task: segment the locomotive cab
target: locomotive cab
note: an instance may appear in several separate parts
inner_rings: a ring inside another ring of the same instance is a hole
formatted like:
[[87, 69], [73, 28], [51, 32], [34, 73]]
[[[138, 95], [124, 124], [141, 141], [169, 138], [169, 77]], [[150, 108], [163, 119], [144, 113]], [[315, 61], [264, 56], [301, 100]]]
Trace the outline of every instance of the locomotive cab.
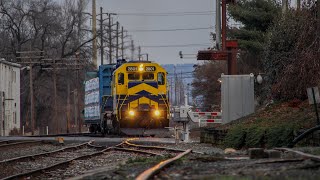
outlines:
[[134, 61], [132, 62], [124, 63], [114, 71], [112, 83], [113, 108], [116, 120], [119, 124], [121, 128], [163, 128], [169, 126], [168, 114], [169, 106], [167, 95], [166, 71], [159, 64], [146, 61]]

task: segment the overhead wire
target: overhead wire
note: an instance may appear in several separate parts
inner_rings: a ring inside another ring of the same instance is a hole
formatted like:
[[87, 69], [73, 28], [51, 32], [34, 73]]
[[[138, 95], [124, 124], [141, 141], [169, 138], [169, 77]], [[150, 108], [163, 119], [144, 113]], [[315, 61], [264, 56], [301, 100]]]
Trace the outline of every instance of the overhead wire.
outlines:
[[206, 15], [212, 15], [216, 12], [214, 11], [195, 11], [193, 12], [169, 12], [153, 13], [117, 13], [117, 15], [122, 16], [189, 16]]
[[162, 48], [177, 47], [193, 47], [204, 46], [208, 46], [212, 45], [208, 43], [206, 44], [188, 44], [172, 45], [155, 45], [141, 46], [143, 48]]
[[132, 32], [162, 32], [177, 31], [187, 31], [202, 30], [213, 29], [213, 27], [199, 27], [197, 28], [183, 28], [167, 29], [145, 29], [131, 30], [128, 31]]

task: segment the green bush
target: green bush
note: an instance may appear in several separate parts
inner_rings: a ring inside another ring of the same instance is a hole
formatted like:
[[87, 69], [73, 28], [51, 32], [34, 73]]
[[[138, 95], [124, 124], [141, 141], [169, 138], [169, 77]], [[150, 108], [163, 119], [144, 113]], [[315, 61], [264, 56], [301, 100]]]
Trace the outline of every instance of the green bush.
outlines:
[[229, 147], [239, 149], [245, 144], [246, 132], [246, 128], [242, 125], [237, 125], [229, 129], [228, 133], [225, 138], [223, 143], [225, 147]]
[[246, 136], [245, 143], [246, 147], [263, 147], [265, 143], [264, 140], [265, 132], [265, 128], [260, 127], [256, 125], [254, 126], [250, 126], [252, 127], [247, 128], [246, 132]]
[[270, 127], [267, 131], [266, 137], [267, 139], [267, 147], [271, 148], [272, 147], [280, 147], [287, 146], [293, 139], [293, 133], [294, 129], [295, 129], [293, 125], [278, 125], [280, 126]]

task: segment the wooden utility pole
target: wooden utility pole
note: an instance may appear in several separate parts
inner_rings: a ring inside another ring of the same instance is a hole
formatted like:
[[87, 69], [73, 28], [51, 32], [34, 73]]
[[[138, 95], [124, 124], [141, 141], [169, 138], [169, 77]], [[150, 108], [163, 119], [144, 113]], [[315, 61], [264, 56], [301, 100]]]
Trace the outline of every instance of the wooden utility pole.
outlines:
[[97, 37], [96, 28], [96, 0], [92, 0], [92, 25], [93, 41], [93, 62], [96, 67], [97, 65], [97, 42], [96, 35]]
[[71, 108], [70, 105], [70, 83], [68, 79], [67, 90], [67, 133], [71, 132], [70, 131], [70, 120], [71, 122], [70, 115]]
[[[30, 63], [29, 66], [30, 70], [29, 68], [29, 74], [30, 86], [29, 84], [30, 92], [30, 109], [31, 115], [30, 122], [32, 135], [34, 135], [34, 126], [35, 122], [34, 113], [34, 96], [33, 79], [33, 64]], [[31, 59], [30, 60], [31, 62]]]
[[103, 65], [104, 52], [103, 41], [103, 9], [104, 8], [100, 7], [100, 45], [101, 61], [101, 65]]
[[222, 38], [222, 50], [225, 51], [226, 49], [226, 27], [227, 29], [226, 25], [227, 27], [226, 18], [226, 1], [228, 0], [222, 0], [222, 26], [221, 30]]
[[300, 11], [301, 7], [301, 0], [297, 0], [296, 3], [297, 1], [297, 10]]
[[116, 60], [120, 59], [119, 58], [119, 23], [117, 20], [116, 25]]
[[135, 49], [134, 44], [134, 40], [131, 40], [131, 60], [135, 59], [134, 58], [134, 53]]
[[60, 119], [57, 118], [57, 89], [56, 74], [56, 63], [55, 65], [56, 61], [54, 59], [53, 61], [53, 81], [54, 97], [54, 115], [53, 122], [55, 122], [56, 128], [56, 133], [59, 134], [60, 132]]
[[138, 46], [138, 59], [140, 62], [141, 58], [141, 46]]
[[[24, 64], [29, 65], [29, 79], [30, 85], [29, 83], [30, 99], [30, 126], [32, 135], [34, 135], [35, 126], [36, 122], [35, 117], [35, 109], [34, 92], [33, 73], [33, 67], [34, 63], [32, 59], [39, 59], [43, 58], [43, 55], [44, 51], [30, 51], [32, 50], [28, 51], [17, 52], [15, 53], [20, 54], [20, 56], [16, 58], [19, 59], [20, 59], [20, 64]], [[27, 54], [25, 57], [21, 56], [21, 53], [22, 54]], [[39, 55], [34, 55], [36, 54], [41, 54]], [[26, 61], [23, 60], [26, 59]], [[32, 57], [31, 55], [32, 53]]]
[[108, 27], [108, 31], [109, 39], [108, 37], [109, 45], [109, 63], [112, 64], [112, 29], [111, 18], [111, 14], [110, 13], [108, 14], [109, 20]]
[[124, 29], [122, 25], [121, 30], [121, 58], [124, 59]]
[[75, 125], [78, 126], [79, 133], [81, 130], [81, 128], [79, 123], [80, 121], [78, 119], [78, 93], [77, 89], [74, 89], [74, 117]]

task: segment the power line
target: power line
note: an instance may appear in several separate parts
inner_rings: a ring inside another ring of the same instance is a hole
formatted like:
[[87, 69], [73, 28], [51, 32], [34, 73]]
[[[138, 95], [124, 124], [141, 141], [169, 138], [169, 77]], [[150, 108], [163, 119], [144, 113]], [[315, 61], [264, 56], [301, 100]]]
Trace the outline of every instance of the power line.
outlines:
[[184, 28], [168, 29], [148, 29], [132, 30], [128, 30], [131, 32], [162, 32], [177, 31], [186, 31], [201, 30], [213, 29], [213, 27], [200, 27], [198, 28]]
[[216, 12], [214, 11], [199, 11], [197, 12], [169, 12], [153, 13], [117, 13], [118, 15], [123, 16], [189, 16], [206, 15], [212, 15]]
[[140, 47], [147, 48], [162, 48], [177, 47], [192, 47], [205, 46], [209, 46], [212, 44], [207, 43], [209, 44], [188, 44], [172, 45], [156, 45], [142, 46]]

